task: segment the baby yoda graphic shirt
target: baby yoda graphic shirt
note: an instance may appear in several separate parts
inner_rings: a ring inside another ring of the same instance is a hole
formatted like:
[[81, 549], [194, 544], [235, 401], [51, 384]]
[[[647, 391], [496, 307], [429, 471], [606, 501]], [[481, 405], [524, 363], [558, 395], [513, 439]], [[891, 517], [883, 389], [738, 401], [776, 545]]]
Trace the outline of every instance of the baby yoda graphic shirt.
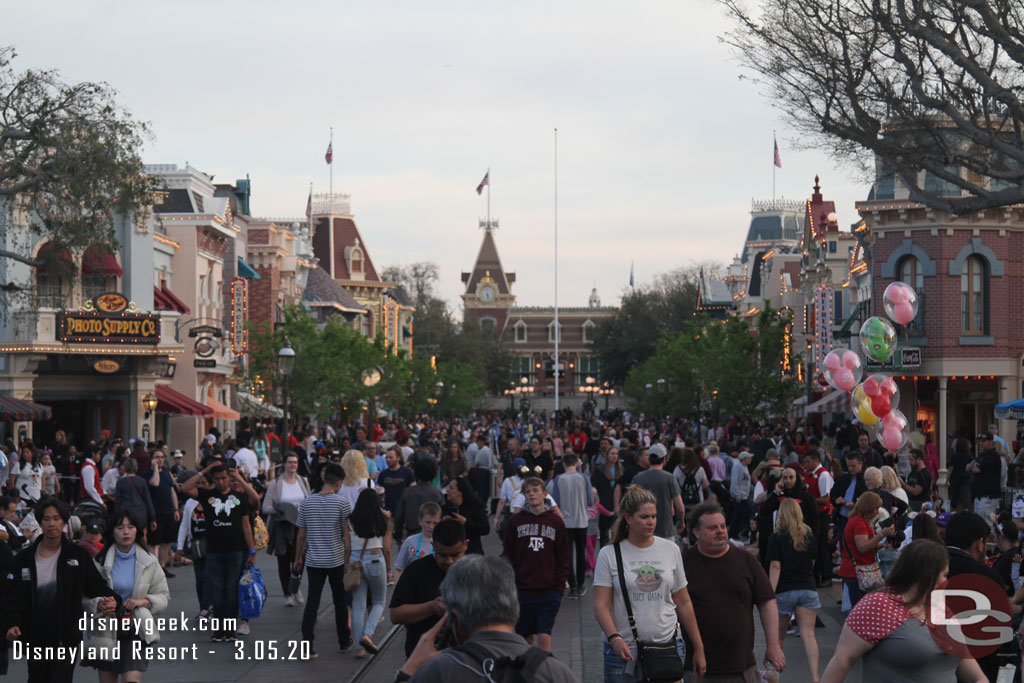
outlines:
[[208, 553], [246, 552], [248, 548], [245, 538], [242, 520], [249, 516], [249, 506], [245, 495], [230, 490], [223, 494], [215, 489], [199, 488], [198, 493], [198, 502], [203, 508], [206, 531]]
[[[620, 543], [626, 584], [639, 636], [645, 642], [663, 642], [675, 637], [677, 620], [672, 594], [688, 586], [680, 551], [675, 542], [655, 536], [653, 544], [646, 548], [638, 548], [626, 540]], [[600, 552], [596, 564], [594, 585], [611, 588], [614, 592], [612, 611], [616, 629], [631, 648], [636, 643], [630, 628], [620, 586], [614, 546], [606, 545]]]

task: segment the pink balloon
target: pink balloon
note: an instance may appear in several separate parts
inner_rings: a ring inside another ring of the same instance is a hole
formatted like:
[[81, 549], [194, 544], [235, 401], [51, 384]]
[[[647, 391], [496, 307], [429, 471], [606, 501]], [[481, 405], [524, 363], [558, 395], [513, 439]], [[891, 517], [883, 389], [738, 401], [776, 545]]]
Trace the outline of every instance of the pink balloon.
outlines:
[[856, 384], [856, 378], [854, 374], [851, 370], [844, 367], [839, 369], [836, 373], [833, 374], [833, 383], [836, 388], [845, 391], [850, 391]]
[[898, 450], [902, 444], [902, 434], [900, 430], [894, 427], [887, 426], [883, 429], [881, 439], [883, 446], [888, 449], [894, 451]]
[[915, 318], [915, 312], [912, 305], [908, 302], [904, 301], [895, 304], [893, 308], [893, 317], [896, 322], [904, 326], [909, 324]]
[[842, 364], [846, 369], [852, 370], [860, 366], [860, 358], [855, 352], [847, 350], [842, 354]]
[[894, 304], [909, 302], [913, 295], [913, 291], [910, 286], [900, 282], [892, 282], [886, 289], [883, 296]]
[[896, 393], [898, 388], [896, 383], [891, 377], [887, 377], [880, 385], [882, 390], [890, 396]]
[[831, 352], [824, 358], [824, 367], [832, 373], [834, 373], [839, 370], [842, 365], [840, 355], [835, 352]]
[[881, 388], [876, 380], [872, 378], [869, 378], [863, 382], [864, 393], [872, 398], [881, 394]]

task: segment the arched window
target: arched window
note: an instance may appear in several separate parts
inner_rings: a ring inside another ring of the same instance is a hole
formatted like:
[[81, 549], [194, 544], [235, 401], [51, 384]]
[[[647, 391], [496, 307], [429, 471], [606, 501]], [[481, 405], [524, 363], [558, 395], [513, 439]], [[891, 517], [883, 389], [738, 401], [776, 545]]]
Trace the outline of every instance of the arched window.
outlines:
[[966, 259], [961, 272], [962, 330], [964, 334], [975, 334], [982, 335], [986, 333], [987, 325], [987, 270], [986, 263], [979, 255], [972, 255]]
[[589, 319], [582, 324], [582, 335], [584, 343], [592, 343], [593, 341], [594, 331], [596, 327], [595, 323]]
[[898, 275], [899, 280], [911, 286], [916, 292], [920, 294], [923, 288], [923, 272], [919, 260], [914, 256], [907, 256], [900, 261]]
[[44, 263], [35, 269], [37, 305], [41, 307], [62, 309], [66, 307], [69, 301], [72, 287], [74, 267], [70, 251], [65, 248], [57, 250], [48, 242], [41, 247], [37, 253], [36, 258]]
[[363, 274], [363, 257], [361, 252], [358, 248], [354, 248], [351, 253], [351, 272], [354, 274]]
[[522, 343], [527, 341], [527, 324], [522, 320], [520, 320], [515, 323], [514, 328], [515, 333], [514, 338], [516, 343]]

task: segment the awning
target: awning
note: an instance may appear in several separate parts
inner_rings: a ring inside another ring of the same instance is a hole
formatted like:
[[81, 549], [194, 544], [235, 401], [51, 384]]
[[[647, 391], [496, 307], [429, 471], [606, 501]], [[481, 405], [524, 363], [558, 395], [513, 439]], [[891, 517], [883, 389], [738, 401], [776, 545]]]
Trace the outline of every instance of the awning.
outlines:
[[87, 248], [82, 259], [82, 275], [99, 274], [114, 276], [123, 276], [123, 271], [112, 252], [108, 249], [102, 246], [93, 245]]
[[1019, 420], [1024, 419], [1024, 397], [1015, 401], [995, 405], [995, 417], [999, 419], [1015, 419]]
[[238, 273], [241, 277], [249, 279], [260, 279], [259, 273], [248, 264], [244, 260], [240, 255], [238, 258]]
[[36, 258], [49, 264], [57, 264], [59, 270], [65, 270], [69, 274], [73, 272], [74, 268], [74, 262], [70, 250], [65, 247], [58, 250], [54, 246], [52, 242], [47, 242], [38, 251]]
[[805, 394], [791, 402], [788, 412], [788, 417], [793, 418], [801, 418], [806, 416], [807, 411], [808, 395]]
[[50, 407], [4, 395], [0, 395], [0, 421], [6, 422], [25, 421], [37, 421], [50, 419], [52, 414]]
[[847, 412], [850, 405], [850, 398], [848, 393], [837, 389], [824, 396], [807, 407], [807, 413], [843, 413]]
[[251, 394], [242, 392], [236, 393], [239, 401], [241, 412], [258, 417], [269, 417], [280, 418], [284, 416], [284, 411], [277, 407], [263, 402]]
[[154, 305], [156, 309], [175, 311], [183, 314], [191, 311], [164, 283], [159, 287], [154, 286]]
[[223, 404], [218, 402], [212, 398], [208, 397], [206, 401], [207, 406], [211, 409], [215, 418], [229, 420], [239, 420], [241, 416], [238, 412], [231, 409]]
[[156, 412], [180, 415], [197, 416], [213, 415], [212, 409], [165, 385], [158, 385], [154, 391], [158, 400]]

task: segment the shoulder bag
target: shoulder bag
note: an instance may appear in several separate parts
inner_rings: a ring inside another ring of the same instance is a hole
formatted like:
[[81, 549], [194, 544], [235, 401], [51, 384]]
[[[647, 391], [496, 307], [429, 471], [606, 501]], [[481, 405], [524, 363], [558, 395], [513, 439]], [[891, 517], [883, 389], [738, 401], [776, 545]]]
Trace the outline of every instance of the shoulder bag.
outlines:
[[638, 634], [626, 583], [620, 543], [615, 543], [614, 547], [620, 587], [630, 627], [637, 646], [637, 664], [642, 677], [640, 680], [648, 682], [667, 681], [678, 681], [683, 678], [684, 665], [679, 656], [675, 637], [660, 643], [643, 643]]
[[885, 582], [882, 576], [880, 566], [876, 556], [876, 560], [869, 564], [857, 564], [849, 548], [845, 538], [843, 540], [843, 548], [854, 565], [858, 587], [865, 593], [872, 591], [883, 586]]
[[365, 550], [368, 539], [363, 539], [364, 541], [360, 553], [360, 560], [351, 561], [344, 566], [343, 581], [343, 586], [346, 591], [352, 591], [356, 589], [360, 586], [362, 577], [363, 565], [361, 559]]

